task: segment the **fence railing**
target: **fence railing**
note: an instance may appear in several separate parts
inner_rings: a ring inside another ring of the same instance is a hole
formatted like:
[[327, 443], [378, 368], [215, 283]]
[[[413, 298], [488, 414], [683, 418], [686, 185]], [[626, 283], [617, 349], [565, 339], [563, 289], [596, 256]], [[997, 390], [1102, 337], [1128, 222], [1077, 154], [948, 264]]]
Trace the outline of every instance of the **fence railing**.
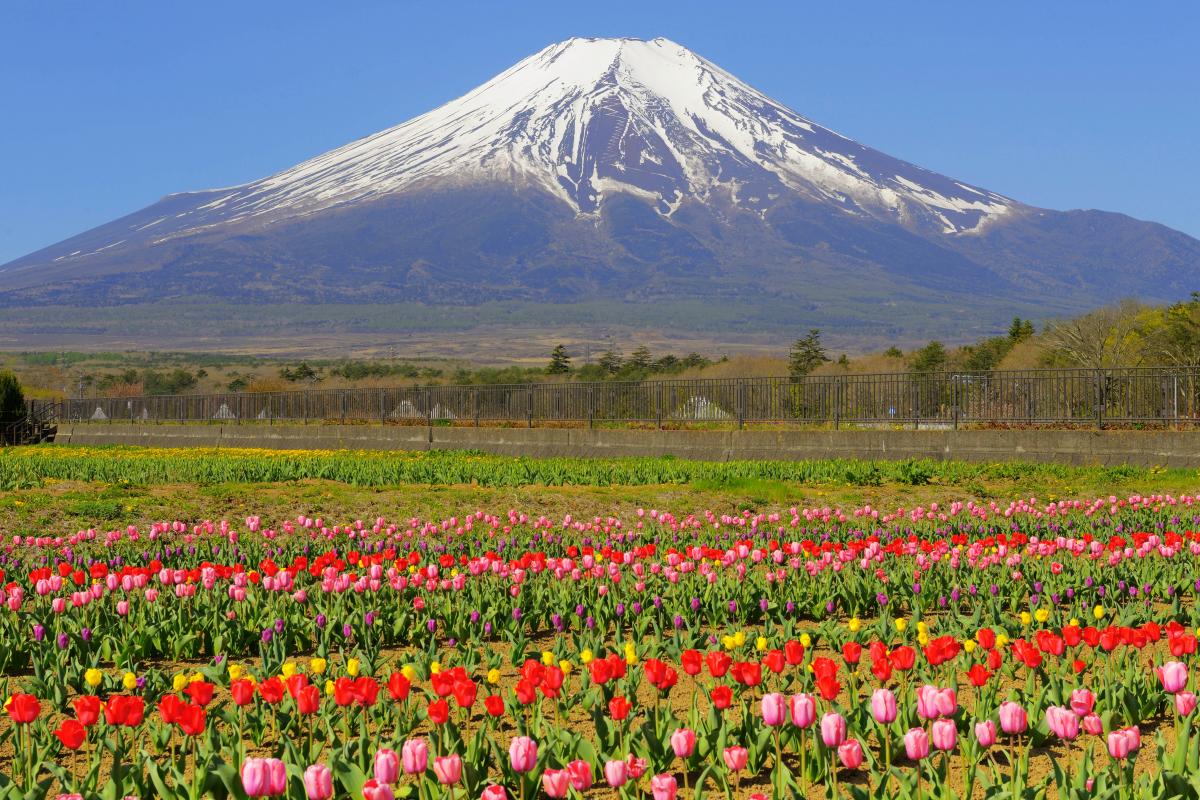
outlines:
[[968, 425], [1189, 425], [1200, 421], [1200, 367], [1178, 367], [917, 373], [728, 379], [705, 379], [325, 389], [272, 392], [93, 398], [37, 402], [44, 414], [61, 422], [369, 422], [399, 424], [535, 425], [560, 424], [650, 423], [662, 427], [711, 422], [742, 426], [748, 423], [849, 424], [863, 425], [896, 424], [936, 427]]

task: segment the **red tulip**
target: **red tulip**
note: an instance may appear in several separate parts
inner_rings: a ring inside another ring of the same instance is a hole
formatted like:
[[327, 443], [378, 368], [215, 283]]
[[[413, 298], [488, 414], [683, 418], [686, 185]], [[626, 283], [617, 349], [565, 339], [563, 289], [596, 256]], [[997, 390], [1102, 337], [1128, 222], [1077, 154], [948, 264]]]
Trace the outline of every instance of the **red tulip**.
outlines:
[[41, 709], [39, 701], [34, 695], [19, 693], [13, 695], [5, 705], [5, 709], [12, 720], [18, 724], [28, 724], [37, 719], [40, 714]]
[[255, 690], [254, 683], [248, 679], [239, 679], [231, 682], [229, 689], [234, 703], [238, 706], [245, 706], [253, 702]]
[[99, 698], [94, 696], [81, 696], [74, 699], [73, 704], [76, 718], [80, 723], [86, 727], [90, 727], [97, 722], [102, 711], [102, 706]]
[[110, 698], [105, 706], [104, 712], [107, 724], [115, 726], [137, 727], [144, 721], [145, 705], [143, 698], [136, 696], [117, 695]]
[[389, 677], [387, 687], [389, 694], [394, 701], [401, 701], [406, 700], [410, 693], [411, 689], [411, 683], [401, 672], [393, 672]]
[[715, 678], [720, 678], [724, 676], [730, 668], [732, 661], [731, 657], [721, 651], [713, 651], [708, 653], [705, 657], [707, 667], [711, 676]]
[[698, 650], [690, 649], [683, 652], [681, 656], [681, 667], [686, 674], [694, 677], [701, 671], [702, 665], [702, 658]]
[[76, 750], [81, 747], [86, 737], [87, 730], [85, 726], [77, 720], [71, 719], [64, 719], [58, 729], [51, 732], [68, 750]]
[[503, 716], [505, 712], [505, 708], [503, 700], [499, 695], [489, 695], [484, 702], [485, 708], [488, 714], [493, 717], [499, 717]]
[[192, 701], [194, 703], [200, 706], [206, 706], [211, 702], [215, 687], [213, 684], [203, 681], [193, 681], [186, 686], [185, 692]]
[[203, 706], [190, 704], [183, 707], [176, 721], [182, 732], [187, 736], [196, 737], [205, 731], [206, 713]]
[[318, 687], [312, 685], [308, 685], [299, 690], [298, 694], [295, 698], [298, 712], [303, 715], [315, 714], [319, 710], [321, 699], [321, 693]]
[[427, 710], [427, 717], [434, 725], [441, 725], [446, 723], [449, 718], [449, 707], [447, 702], [440, 698], [429, 703]]
[[616, 696], [611, 699], [609, 703], [609, 713], [612, 719], [616, 721], [621, 721], [625, 720], [630, 712], [632, 705], [629, 700], [620, 696]]
[[258, 685], [258, 691], [260, 696], [268, 705], [275, 705], [282, 701], [285, 692], [285, 688], [281, 680], [277, 677], [271, 677]]
[[723, 710], [729, 707], [732, 702], [732, 690], [727, 686], [718, 686], [711, 691], [710, 696], [713, 706], [718, 710]]

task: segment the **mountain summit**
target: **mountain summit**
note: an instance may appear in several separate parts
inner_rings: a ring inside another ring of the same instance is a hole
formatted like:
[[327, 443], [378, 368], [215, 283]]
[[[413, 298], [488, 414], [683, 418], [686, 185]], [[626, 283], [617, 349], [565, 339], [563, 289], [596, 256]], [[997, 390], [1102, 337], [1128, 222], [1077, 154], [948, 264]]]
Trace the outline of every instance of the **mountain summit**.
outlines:
[[119, 304], [203, 296], [259, 302], [386, 302], [415, 299], [431, 303], [471, 304], [501, 298], [558, 302], [603, 298], [795, 299], [810, 313], [835, 307], [849, 325], [884, 295], [934, 302], [985, 297], [1037, 305], [1039, 293], [1055, 298], [1054, 311], [1136, 293], [1156, 300], [1182, 296], [1200, 279], [1200, 243], [1178, 232], [1111, 213], [1044, 211], [880, 153], [806, 119], [670, 39], [573, 39], [546, 48], [442, 107], [258, 181], [225, 189], [171, 195], [139, 212], [0, 267], [0, 304]]

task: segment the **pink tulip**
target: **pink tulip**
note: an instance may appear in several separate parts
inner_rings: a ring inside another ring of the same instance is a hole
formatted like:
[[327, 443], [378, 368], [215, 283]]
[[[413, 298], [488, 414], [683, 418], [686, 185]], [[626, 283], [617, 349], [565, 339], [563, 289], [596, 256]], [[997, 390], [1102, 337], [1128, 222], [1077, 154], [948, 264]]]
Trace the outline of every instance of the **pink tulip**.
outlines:
[[770, 727], [782, 725], [787, 715], [788, 708], [784, 696], [779, 693], [769, 693], [763, 696], [761, 703], [761, 711], [764, 724]]
[[838, 746], [838, 757], [844, 767], [851, 770], [859, 768], [863, 762], [864, 756], [862, 747], [860, 743], [857, 739], [849, 739]]
[[1103, 734], [1103, 723], [1100, 717], [1094, 713], [1090, 713], [1082, 719], [1081, 726], [1084, 732], [1090, 735], [1097, 736]]
[[913, 728], [904, 734], [903, 739], [907, 756], [910, 760], [917, 761], [924, 759], [929, 755], [930, 749], [929, 737], [923, 728]]
[[1140, 731], [1135, 727], [1130, 727], [1111, 732], [1107, 738], [1107, 745], [1109, 754], [1113, 759], [1124, 760], [1140, 747]]
[[935, 748], [942, 751], [950, 751], [954, 749], [956, 744], [957, 730], [956, 725], [953, 720], [943, 718], [934, 721], [932, 725], [932, 740]]
[[1085, 717], [1092, 712], [1095, 704], [1095, 696], [1090, 690], [1084, 689], [1076, 689], [1071, 693], [1070, 700], [1070, 706], [1072, 711], [1079, 717]]
[[445, 756], [434, 757], [434, 772], [439, 782], [444, 785], [453, 785], [458, 783], [461, 779], [463, 764], [461, 756], [457, 754]]
[[725, 747], [722, 755], [725, 765], [730, 772], [739, 772], [746, 768], [748, 760], [748, 750], [740, 746]]
[[245, 793], [250, 797], [267, 797], [268, 777], [266, 772], [265, 759], [253, 758], [248, 758], [243, 761], [240, 770], [240, 775]]
[[651, 788], [654, 800], [675, 800], [678, 790], [677, 782], [675, 776], [668, 774], [662, 774], [651, 777]]
[[384, 748], [376, 751], [374, 762], [374, 778], [384, 784], [395, 784], [399, 778], [400, 768], [400, 758], [394, 750]]
[[569, 762], [566, 768], [571, 786], [578, 792], [584, 792], [592, 786], [593, 780], [593, 774], [591, 764], [585, 760], [579, 759]]
[[521, 773], [527, 773], [533, 770], [536, 764], [538, 755], [538, 745], [532, 738], [525, 736], [518, 736], [511, 741], [509, 752], [511, 765], [514, 771]]
[[847, 733], [846, 719], [836, 712], [828, 712], [822, 717], [820, 726], [822, 739], [826, 747], [834, 749], [841, 745], [846, 739]]
[[1195, 710], [1197, 703], [1197, 698], [1194, 693], [1186, 691], [1181, 691], [1175, 694], [1175, 703], [1177, 712], [1181, 716], [1187, 717]]
[[402, 748], [402, 761], [404, 772], [409, 775], [426, 773], [429, 751], [427, 742], [423, 739], [407, 739]]
[[323, 764], [316, 764], [308, 767], [304, 772], [303, 779], [307, 800], [330, 800], [333, 796], [332, 773], [329, 767]]
[[793, 725], [805, 729], [809, 727], [815, 722], [816, 706], [813, 696], [806, 693], [799, 693], [791, 696], [789, 700], [790, 714]]
[[485, 788], [481, 794], [480, 800], [508, 800], [506, 790], [502, 785], [492, 784]]
[[974, 731], [977, 741], [981, 747], [985, 749], [990, 747], [995, 743], [997, 736], [996, 724], [990, 720], [986, 720], [975, 724]]
[[394, 800], [394, 793], [389, 785], [381, 783], [377, 780], [373, 778], [365, 782], [362, 790], [364, 800]]
[[548, 769], [543, 773], [542, 778], [543, 789], [549, 798], [562, 798], [566, 796], [570, 787], [569, 776], [565, 769], [553, 770], [555, 769]]
[[1047, 726], [1054, 735], [1065, 741], [1074, 740], [1079, 734], [1079, 723], [1078, 718], [1071, 710], [1058, 706], [1051, 706], [1046, 709], [1046, 718]]
[[999, 706], [998, 713], [1002, 731], [1011, 735], [1024, 733], [1028, 726], [1027, 714], [1024, 708], [1014, 702], [1006, 701]]
[[896, 699], [891, 690], [884, 688], [874, 690], [871, 699], [871, 708], [875, 721], [881, 724], [890, 724], [896, 720], [898, 712]]
[[695, 732], [689, 729], [683, 728], [675, 731], [672, 735], [670, 740], [672, 748], [677, 758], [684, 759], [690, 758], [693, 754], [695, 750], [697, 739]]
[[626, 761], [622, 760], [610, 760], [605, 763], [604, 770], [605, 778], [608, 784], [613, 788], [619, 788], [627, 782], [628, 778], [628, 765]]
[[1164, 690], [1173, 694], [1180, 692], [1186, 688], [1188, 681], [1188, 671], [1186, 665], [1177, 661], [1169, 661], [1158, 668], [1157, 673]]
[[254, 758], [248, 758], [243, 762], [240, 772], [244, 790], [249, 797], [267, 797], [285, 794], [287, 778], [285, 765], [278, 759], [268, 758], [264, 759]]

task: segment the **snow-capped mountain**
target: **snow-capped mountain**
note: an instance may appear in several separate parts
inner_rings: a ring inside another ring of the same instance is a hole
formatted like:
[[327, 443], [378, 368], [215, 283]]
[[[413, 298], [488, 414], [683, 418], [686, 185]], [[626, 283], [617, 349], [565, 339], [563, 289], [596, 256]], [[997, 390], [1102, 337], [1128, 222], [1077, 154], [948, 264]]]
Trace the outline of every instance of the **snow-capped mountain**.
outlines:
[[382, 197], [430, 181], [499, 181], [538, 186], [565, 200], [577, 213], [596, 213], [607, 194], [631, 193], [651, 199], [659, 212], [668, 215], [687, 198], [706, 200], [718, 192], [749, 208], [763, 208], [789, 190], [819, 200], [904, 221], [929, 217], [948, 233], [974, 230], [1011, 210], [1015, 203], [1002, 196], [954, 181], [866, 148], [807, 120], [680, 45], [665, 39], [575, 39], [545, 48], [465, 96], [403, 124], [322, 155], [269, 178], [230, 190], [177, 218], [188, 224], [213, 218], [240, 219], [256, 215], [291, 215]]
[[547, 47], [447, 105], [261, 180], [231, 188], [171, 195], [142, 211], [0, 267], [0, 303], [118, 303], [202, 295], [260, 300], [481, 302], [499, 297], [565, 301], [590, 297], [721, 296], [829, 297], [832, 287], [812, 288], [833, 279], [852, 299], [895, 291], [914, 296], [952, 292], [1026, 297], [1029, 291], [1069, 290], [1081, 304], [1129, 293], [1138, 274], [1156, 279], [1151, 296], [1169, 297], [1190, 289], [1200, 274], [1200, 242], [1158, 226], [1098, 212], [1050, 213], [882, 154], [806, 119], [680, 45], [666, 39], [576, 39]]

